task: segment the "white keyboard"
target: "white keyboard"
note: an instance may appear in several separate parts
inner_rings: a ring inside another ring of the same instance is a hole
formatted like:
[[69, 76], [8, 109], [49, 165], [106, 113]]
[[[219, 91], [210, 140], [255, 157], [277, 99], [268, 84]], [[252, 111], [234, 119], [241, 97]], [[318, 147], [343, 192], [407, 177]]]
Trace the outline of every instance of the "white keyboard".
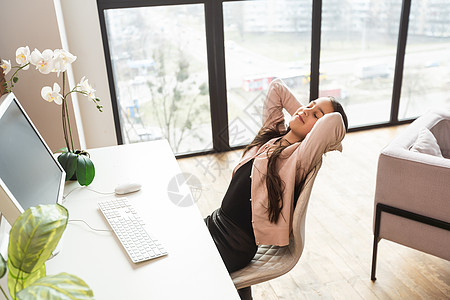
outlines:
[[142, 225], [145, 225], [134, 207], [127, 198], [117, 198], [119, 199], [106, 200], [98, 203], [100, 209], [134, 264], [162, 256], [167, 255], [167, 252], [158, 240], [150, 235]]

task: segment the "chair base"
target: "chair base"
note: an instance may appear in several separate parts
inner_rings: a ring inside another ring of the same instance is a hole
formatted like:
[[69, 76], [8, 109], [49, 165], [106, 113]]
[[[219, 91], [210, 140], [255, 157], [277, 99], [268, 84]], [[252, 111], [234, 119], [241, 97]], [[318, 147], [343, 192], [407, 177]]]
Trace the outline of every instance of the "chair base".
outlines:
[[241, 300], [252, 300], [251, 286], [250, 286], [248, 287], [247, 287], [240, 289], [237, 290]]

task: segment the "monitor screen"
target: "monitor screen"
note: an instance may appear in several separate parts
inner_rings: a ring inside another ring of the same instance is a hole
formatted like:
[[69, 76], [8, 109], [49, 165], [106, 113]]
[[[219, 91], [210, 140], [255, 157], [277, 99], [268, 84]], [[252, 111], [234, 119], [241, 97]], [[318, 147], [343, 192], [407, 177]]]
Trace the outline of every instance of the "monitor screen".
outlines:
[[0, 99], [0, 211], [6, 218], [11, 225], [21, 213], [31, 207], [41, 204], [55, 204], [61, 200], [64, 186], [65, 174], [63, 170], [21, 106], [12, 93]]

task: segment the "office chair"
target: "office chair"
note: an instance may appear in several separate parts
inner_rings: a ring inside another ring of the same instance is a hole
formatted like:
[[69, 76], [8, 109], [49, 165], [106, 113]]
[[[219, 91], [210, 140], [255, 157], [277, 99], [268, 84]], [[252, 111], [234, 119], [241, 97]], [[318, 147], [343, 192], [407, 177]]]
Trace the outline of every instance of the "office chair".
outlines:
[[251, 287], [252, 285], [264, 282], [280, 276], [291, 270], [297, 263], [303, 251], [305, 239], [305, 223], [307, 207], [314, 182], [323, 161], [319, 161], [319, 163], [310, 171], [305, 180], [294, 211], [293, 218], [293, 226], [289, 245], [281, 247], [280, 246], [264, 245], [258, 246], [257, 252], [251, 262], [245, 267], [230, 274], [231, 277], [242, 299], [252, 299], [251, 294]]

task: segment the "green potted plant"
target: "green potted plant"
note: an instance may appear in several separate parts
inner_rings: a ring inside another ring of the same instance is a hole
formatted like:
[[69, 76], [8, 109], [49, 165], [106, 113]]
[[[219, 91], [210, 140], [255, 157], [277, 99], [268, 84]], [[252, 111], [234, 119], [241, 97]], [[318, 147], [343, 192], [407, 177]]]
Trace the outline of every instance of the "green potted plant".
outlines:
[[[48, 300], [65, 299], [93, 299], [93, 292], [85, 282], [77, 276], [65, 273], [60, 273], [56, 275], [46, 276], [46, 270], [45, 263], [49, 258], [56, 247], [67, 225], [68, 219], [68, 210], [59, 204], [54, 205], [42, 205], [28, 209], [16, 220], [12, 227], [10, 232], [7, 263], [0, 254], [0, 278], [4, 276], [7, 270], [8, 275], [7, 282], [9, 292], [13, 300], [44, 299]], [[9, 299], [2, 287], [0, 286], [2, 292], [6, 299]]]
[[78, 181], [80, 185], [88, 186], [93, 180], [95, 175], [95, 169], [94, 165], [86, 151], [74, 149], [68, 106], [69, 96], [73, 93], [78, 93], [86, 96], [95, 103], [97, 109], [101, 112], [103, 107], [99, 104], [100, 99], [95, 96], [95, 91], [89, 83], [87, 78], [83, 77], [75, 87], [66, 92], [66, 73], [68, 66], [76, 60], [76, 56], [62, 49], [58, 49], [54, 50], [46, 49], [42, 53], [37, 49], [30, 53], [29, 46], [17, 48], [16, 55], [17, 66], [12, 66], [10, 61], [2, 59], [0, 66], [3, 70], [5, 77], [10, 71], [14, 70], [9, 79], [3, 78], [0, 79], [3, 93], [10, 93], [19, 79], [18, 74], [19, 71], [29, 69], [30, 65], [34, 66], [40, 73], [44, 74], [57, 73], [58, 78], [62, 75], [62, 90], [59, 84], [55, 82], [52, 87], [48, 86], [43, 87], [41, 91], [41, 95], [44, 100], [61, 105], [63, 130], [66, 147], [59, 149], [62, 153], [58, 156], [58, 160], [66, 172], [66, 180], [73, 179]]

